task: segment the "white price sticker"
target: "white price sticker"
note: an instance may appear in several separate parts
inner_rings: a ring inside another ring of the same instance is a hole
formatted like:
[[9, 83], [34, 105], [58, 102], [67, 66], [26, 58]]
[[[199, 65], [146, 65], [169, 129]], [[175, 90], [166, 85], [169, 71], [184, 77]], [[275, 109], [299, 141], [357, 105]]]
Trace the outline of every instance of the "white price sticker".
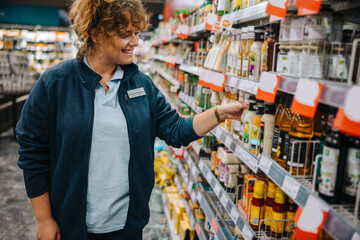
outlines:
[[225, 144], [229, 149], [232, 142], [232, 139], [231, 138], [227, 136], [225, 139]]
[[298, 193], [300, 188], [300, 183], [290, 177], [286, 175], [283, 182], [282, 187], [283, 191], [293, 199], [296, 199]]
[[202, 171], [204, 168], [204, 164], [203, 160], [200, 160], [199, 165], [199, 167]]
[[219, 127], [218, 127], [214, 129], [214, 132], [217, 137], [219, 137], [221, 133], [221, 129], [220, 131]]
[[228, 201], [228, 199], [225, 192], [223, 192], [223, 193], [220, 200], [223, 206], [226, 208]]
[[219, 184], [216, 184], [214, 190], [215, 193], [218, 197], [221, 190], [221, 188]]
[[212, 177], [211, 171], [209, 170], [206, 176], [206, 178], [208, 181], [209, 183], [211, 181]]
[[245, 240], [251, 240], [253, 238], [253, 234], [252, 233], [247, 225], [244, 225], [242, 230], [241, 232]]
[[235, 206], [233, 206], [230, 212], [230, 216], [232, 220], [233, 220], [236, 225], [239, 217], [239, 215], [238, 211]]
[[271, 160], [270, 160], [266, 157], [263, 155], [262, 155], [259, 163], [259, 167], [267, 176], [269, 172], [272, 164]]

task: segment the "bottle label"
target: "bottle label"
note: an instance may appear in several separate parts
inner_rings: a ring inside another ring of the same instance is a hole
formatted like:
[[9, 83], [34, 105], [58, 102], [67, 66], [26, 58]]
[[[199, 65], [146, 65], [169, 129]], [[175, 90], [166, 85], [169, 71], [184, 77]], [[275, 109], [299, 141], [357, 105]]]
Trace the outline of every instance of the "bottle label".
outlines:
[[266, 69], [268, 68], [267, 65], [267, 50], [266, 52], [262, 52], [261, 55], [261, 72], [269, 71]]
[[245, 132], [244, 134], [245, 130], [245, 126], [244, 122], [240, 120], [240, 130], [239, 135], [239, 139], [242, 143], [244, 140], [244, 136]]
[[233, 124], [234, 132], [235, 135], [239, 136], [240, 130], [240, 121], [238, 120], [233, 120]]
[[269, 206], [265, 206], [264, 220], [268, 220], [269, 221], [264, 221], [264, 224], [267, 226], [271, 227], [271, 225], [272, 221], [271, 221], [273, 218], [272, 213], [273, 215], [273, 208]]
[[280, 159], [285, 160], [287, 159], [289, 143], [289, 133], [286, 131], [284, 131], [280, 130], [279, 138], [279, 142], [277, 150], [277, 157]]
[[221, 69], [222, 69], [226, 70], [227, 62], [227, 52], [224, 52], [221, 63]]
[[257, 56], [256, 52], [251, 52], [249, 55], [249, 79], [255, 80], [254, 79], [256, 64], [256, 54]]
[[217, 156], [215, 170], [215, 175], [218, 176], [219, 176], [220, 172], [220, 168], [221, 162], [219, 158]]
[[233, 55], [229, 54], [227, 56], [227, 71], [229, 74], [232, 70], [233, 66]]
[[291, 233], [293, 231], [295, 222], [292, 220], [295, 218], [295, 214], [297, 213], [293, 212], [289, 212], [289, 210], [286, 214], [286, 220], [287, 220], [285, 224], [285, 232]]
[[289, 61], [288, 56], [282, 56], [281, 59], [281, 73], [285, 74], [289, 74]]
[[336, 179], [337, 168], [339, 157], [340, 151], [339, 149], [335, 149], [327, 146], [324, 146], [323, 153], [321, 169], [321, 179], [322, 179], [319, 186], [319, 192], [320, 192], [325, 195], [330, 197], [334, 196], [334, 192]]
[[220, 175], [220, 181], [223, 182], [224, 182], [225, 172], [225, 164], [221, 162]]
[[265, 126], [264, 122], [261, 122], [260, 135], [260, 155], [263, 151], [264, 147], [264, 126]]
[[[271, 231], [275, 233], [282, 233], [284, 228], [284, 221], [272, 221], [271, 227]], [[273, 210], [273, 220], [284, 220], [285, 218], [285, 211], [284, 213], [274, 212]]]
[[226, 170], [225, 168], [225, 174], [224, 179], [225, 185], [228, 185], [229, 173], [229, 167], [225, 166]]
[[241, 76], [242, 72], [242, 68], [241, 63], [242, 63], [242, 59], [239, 55], [239, 58], [237, 60], [237, 67], [236, 65], [237, 72], [237, 76]]
[[[309, 138], [302, 138], [291, 136], [290, 137], [287, 159], [287, 165], [290, 166], [295, 167], [304, 168], [306, 163], [307, 157], [307, 148], [309, 144]], [[307, 141], [305, 142], [298, 142], [300, 141]], [[305, 167], [309, 167], [308, 165]]]
[[251, 204], [250, 213], [250, 224], [257, 226], [259, 225], [263, 211], [263, 207], [255, 206]]
[[246, 56], [243, 60], [242, 65], [242, 77], [248, 77], [248, 59]]
[[250, 139], [249, 140], [250, 130], [250, 124], [247, 120], [245, 123], [244, 136], [244, 143], [247, 144], [248, 144]]
[[255, 153], [259, 150], [260, 144], [260, 135], [261, 135], [260, 133], [261, 129], [257, 126], [253, 125], [251, 133], [251, 149], [255, 151]]
[[275, 124], [274, 129], [273, 141], [272, 148], [272, 153], [273, 153], [277, 154], [277, 150], [279, 141], [280, 130], [279, 126], [276, 126]]
[[346, 172], [345, 185], [345, 193], [350, 196], [356, 197], [357, 191], [358, 186], [360, 181], [360, 149], [349, 148], [348, 151]]

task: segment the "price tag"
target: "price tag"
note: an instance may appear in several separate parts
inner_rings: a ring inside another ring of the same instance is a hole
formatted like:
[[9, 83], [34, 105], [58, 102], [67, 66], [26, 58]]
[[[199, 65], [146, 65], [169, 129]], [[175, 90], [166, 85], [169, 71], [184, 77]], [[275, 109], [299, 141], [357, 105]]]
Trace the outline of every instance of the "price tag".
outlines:
[[190, 180], [187, 187], [188, 188], [188, 192], [191, 192], [192, 190], [192, 188], [193, 184]]
[[299, 191], [300, 187], [300, 183], [290, 177], [286, 175], [283, 182], [282, 187], [283, 191], [293, 199], [295, 200]]
[[196, 223], [196, 227], [195, 228], [198, 236], [202, 235], [201, 234], [201, 229], [198, 223]]
[[277, 75], [274, 73], [267, 72], [263, 72], [261, 75], [259, 87], [257, 90], [256, 98], [261, 100], [268, 101], [274, 103], [275, 99], [279, 85], [281, 78], [281, 76]]
[[221, 134], [221, 131], [218, 126], [216, 129], [215, 127], [215, 134], [218, 138]]
[[187, 214], [191, 216], [191, 213], [190, 215], [191, 211], [191, 210], [188, 204], [185, 205], [185, 206]]
[[199, 76], [198, 83], [200, 85], [201, 85], [206, 88], [210, 88], [212, 84], [212, 78], [213, 72], [209, 70], [205, 70], [201, 72]]
[[214, 27], [218, 20], [218, 16], [216, 14], [212, 13], [208, 13], [206, 20], [205, 29], [211, 31], [213, 30], [213, 26]]
[[210, 223], [211, 226], [214, 231], [215, 234], [217, 234], [218, 228], [218, 226], [216, 222], [215, 218], [212, 218], [211, 222]]
[[214, 190], [215, 194], [218, 196], [219, 196], [221, 189], [220, 185], [218, 184], [216, 184]]
[[253, 237], [253, 235], [249, 228], [245, 223], [241, 232], [243, 236], [245, 239], [246, 240], [251, 240]]
[[248, 164], [249, 168], [251, 168], [254, 173], [257, 173], [258, 167], [258, 160], [251, 156], [252, 155], [247, 155], [250, 156], [247, 159]]
[[360, 234], [358, 232], [354, 232], [353, 236], [352, 236], [351, 240], [360, 240]]
[[207, 171], [209, 172], [207, 173], [206, 178], [208, 181], [209, 183], [211, 181], [212, 177], [211, 171]]
[[321, 83], [317, 81], [306, 79], [300, 79], [297, 85], [297, 86], [294, 98], [292, 104], [291, 108], [291, 112], [295, 113], [312, 118], [314, 117], [324, 85]]
[[181, 38], [182, 39], [187, 39], [190, 31], [190, 27], [187, 25], [183, 24], [179, 26], [176, 32], [177, 33], [177, 37]]
[[234, 206], [233, 206], [230, 212], [230, 216], [232, 220], [233, 220], [236, 225], [239, 217], [239, 214], [237, 208]]
[[202, 161], [204, 160], [200, 160], [199, 164], [199, 168], [202, 170], [204, 170], [204, 165], [206, 164]]
[[272, 164], [272, 161], [268, 159], [268, 158], [263, 155], [262, 154], [259, 164], [259, 168], [267, 175], [268, 175]]
[[244, 149], [243, 151], [243, 148], [241, 146], [237, 145], [235, 148], [235, 153], [237, 157], [239, 157], [243, 162], [242, 158]]
[[228, 146], [229, 149], [232, 142], [232, 139], [231, 138], [227, 136], [225, 139], [225, 145]]
[[225, 192], [224, 191], [220, 199], [220, 200], [223, 206], [226, 208], [228, 202], [228, 198]]
[[224, 87], [226, 82], [227, 77], [228, 76], [217, 72], [212, 72], [211, 76], [210, 77], [212, 83], [210, 87], [210, 89], [215, 91], [222, 92], [223, 92]]
[[268, 3], [265, 13], [269, 15], [273, 15], [278, 17], [285, 18], [288, 7], [289, 0], [269, 0]]
[[359, 137], [360, 137], [360, 113], [359, 109], [358, 104], [360, 101], [360, 87], [358, 86], [352, 86], [347, 92], [345, 98], [345, 100], [343, 108], [339, 108], [334, 123], [334, 127], [339, 128], [342, 132], [353, 135]]
[[299, 9], [304, 9], [308, 10], [314, 14], [319, 13], [322, 0], [306, 0], [308, 1], [297, 0], [295, 4], [295, 6]]

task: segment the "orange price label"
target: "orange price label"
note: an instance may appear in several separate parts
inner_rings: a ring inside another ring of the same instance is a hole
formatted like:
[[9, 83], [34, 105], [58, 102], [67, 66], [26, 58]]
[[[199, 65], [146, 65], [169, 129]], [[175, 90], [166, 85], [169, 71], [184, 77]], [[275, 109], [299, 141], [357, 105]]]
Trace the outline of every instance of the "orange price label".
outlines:
[[218, 17], [217, 15], [213, 13], [209, 13], [207, 16], [206, 20], [205, 29], [211, 31], [213, 30], [213, 25], [214, 27], [217, 21], [218, 21]]
[[212, 82], [211, 77], [212, 79], [212, 71], [208, 70], [204, 70], [200, 73], [199, 77], [198, 84], [204, 87], [209, 88], [211, 87]]
[[291, 110], [293, 113], [297, 113], [301, 115], [313, 118], [315, 115], [316, 111], [319, 101], [323, 88], [323, 84], [312, 80], [306, 79], [300, 79], [297, 86], [294, 98], [292, 103]]
[[216, 22], [216, 23], [213, 30], [215, 30], [216, 31], [221, 29], [220, 22]]
[[175, 148], [171, 147], [172, 151], [174, 154], [176, 158], [183, 158], [184, 151], [183, 147], [179, 148]]
[[196, 227], [195, 228], [198, 236], [200, 236], [201, 232], [201, 229], [198, 223], [196, 223]]
[[266, 9], [266, 14], [273, 15], [281, 18], [285, 18], [286, 14], [288, 8], [289, 0], [269, 0]]
[[210, 77], [212, 83], [211, 84], [210, 89], [215, 91], [222, 92], [223, 92], [224, 87], [226, 82], [227, 77], [228, 76], [223, 74], [215, 72], [212, 72], [211, 76]]
[[182, 39], [187, 39], [188, 37], [188, 33], [189, 35], [190, 30], [189, 26], [183, 24], [179, 26], [176, 32], [177, 32], [177, 37], [181, 38]]
[[213, 218], [210, 223], [211, 226], [214, 231], [215, 235], [216, 234], [218, 230], [218, 226], [214, 218]]
[[256, 96], [257, 99], [259, 99], [270, 102], [274, 102], [276, 97], [277, 92], [281, 78], [281, 76], [277, 75], [274, 73], [266, 72], [262, 72], [259, 87]]
[[356, 86], [353, 86], [347, 91], [343, 108], [339, 108], [334, 123], [334, 127], [338, 128], [340, 131], [349, 134], [359, 137], [360, 137], [360, 113], [358, 105], [360, 101], [360, 87]]
[[301, 16], [308, 15], [316, 14], [319, 12], [311, 10], [304, 8], [298, 8], [297, 16]]
[[319, 13], [322, 1], [323, 0], [296, 0], [295, 6], [299, 9], [303, 8], [316, 13]]

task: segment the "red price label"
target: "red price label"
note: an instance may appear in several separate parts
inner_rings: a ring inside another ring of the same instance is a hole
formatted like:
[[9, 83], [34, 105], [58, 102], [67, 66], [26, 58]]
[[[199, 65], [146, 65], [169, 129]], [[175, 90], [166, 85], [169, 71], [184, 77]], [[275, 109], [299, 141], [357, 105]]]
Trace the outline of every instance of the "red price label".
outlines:
[[266, 14], [273, 15], [281, 18], [285, 18], [286, 17], [286, 13], [288, 8], [289, 0], [269, 0], [268, 3], [266, 10]]

